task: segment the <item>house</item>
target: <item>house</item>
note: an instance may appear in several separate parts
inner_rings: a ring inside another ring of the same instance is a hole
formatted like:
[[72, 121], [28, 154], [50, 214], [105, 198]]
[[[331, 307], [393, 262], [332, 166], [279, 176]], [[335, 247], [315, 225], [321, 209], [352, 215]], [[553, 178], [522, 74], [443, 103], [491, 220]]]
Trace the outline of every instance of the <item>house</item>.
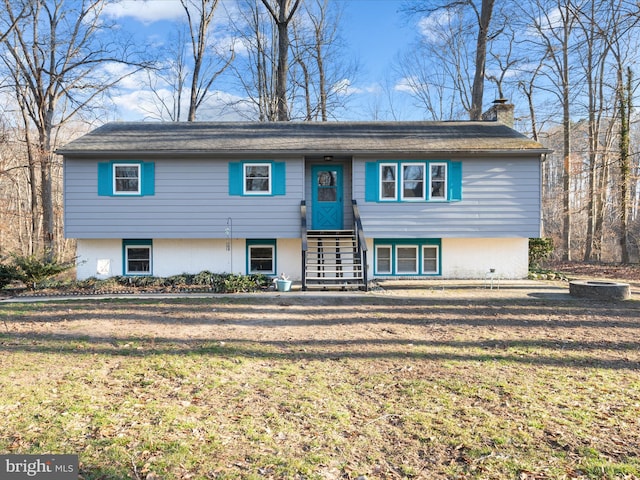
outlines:
[[306, 287], [363, 286], [372, 278], [409, 278], [483, 279], [491, 268], [504, 278], [525, 278], [528, 270], [528, 238], [541, 235], [541, 162], [548, 150], [499, 121], [460, 122], [202, 123], [109, 123], [67, 144], [57, 152], [64, 156], [64, 236], [77, 239], [78, 278], [120, 275], [148, 275], [163, 276], [207, 270], [215, 272], [286, 274]]

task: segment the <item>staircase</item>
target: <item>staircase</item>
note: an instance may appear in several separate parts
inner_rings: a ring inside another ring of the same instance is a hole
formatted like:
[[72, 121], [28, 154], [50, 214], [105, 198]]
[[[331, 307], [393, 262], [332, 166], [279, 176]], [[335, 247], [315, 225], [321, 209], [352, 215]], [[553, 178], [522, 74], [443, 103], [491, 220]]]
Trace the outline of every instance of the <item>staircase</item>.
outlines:
[[320, 288], [324, 289], [333, 288], [366, 288], [366, 282], [363, 267], [363, 257], [359, 248], [355, 230], [308, 230], [307, 235], [307, 247], [304, 262], [305, 271], [303, 289], [312, 288]]

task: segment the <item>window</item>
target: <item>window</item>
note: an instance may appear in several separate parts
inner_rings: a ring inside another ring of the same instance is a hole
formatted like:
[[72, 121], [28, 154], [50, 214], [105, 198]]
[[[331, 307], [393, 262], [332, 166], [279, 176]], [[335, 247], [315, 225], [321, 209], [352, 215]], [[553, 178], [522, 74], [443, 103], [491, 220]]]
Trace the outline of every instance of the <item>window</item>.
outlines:
[[402, 179], [402, 200], [424, 200], [425, 198], [424, 182], [425, 178], [425, 164], [402, 164], [402, 170], [403, 174]]
[[423, 266], [422, 271], [426, 274], [439, 274], [439, 257], [438, 253], [439, 249], [437, 245], [424, 245], [423, 248]]
[[419, 202], [442, 201], [452, 202], [462, 200], [462, 162], [458, 161], [386, 161], [365, 163], [365, 202]]
[[382, 163], [380, 166], [380, 194], [381, 200], [397, 200], [397, 181], [396, 183], [397, 168], [397, 164], [386, 164]]
[[418, 250], [417, 246], [396, 246], [396, 270], [398, 274], [418, 274]]
[[440, 275], [441, 264], [440, 249], [441, 239], [396, 239], [384, 240], [374, 240], [374, 250], [375, 254], [374, 263], [376, 275], [410, 276], [415, 275]]
[[114, 194], [140, 194], [140, 164], [113, 164], [113, 188]]
[[431, 185], [431, 191], [430, 198], [433, 200], [446, 200], [446, 191], [447, 163], [434, 163], [430, 165]]
[[336, 202], [338, 198], [338, 173], [336, 170], [326, 169], [316, 171], [316, 176], [317, 200], [320, 202]]
[[151, 240], [123, 240], [124, 260], [124, 275], [152, 275], [152, 245]]
[[392, 274], [392, 260], [391, 253], [392, 249], [391, 246], [382, 245], [376, 247], [376, 272], [380, 274]]
[[238, 196], [257, 196], [286, 195], [286, 166], [285, 162], [262, 161], [253, 161], [251, 162], [229, 162], [228, 167], [229, 195]]
[[99, 196], [140, 196], [155, 195], [155, 162], [125, 161], [114, 161], [112, 162], [102, 162], [98, 163], [98, 174], [97, 183]]
[[276, 245], [275, 240], [247, 240], [247, 273], [274, 274], [276, 273], [275, 257], [275, 249]]
[[244, 194], [248, 195], [263, 194], [271, 194], [271, 164], [256, 164], [246, 163], [244, 166]]

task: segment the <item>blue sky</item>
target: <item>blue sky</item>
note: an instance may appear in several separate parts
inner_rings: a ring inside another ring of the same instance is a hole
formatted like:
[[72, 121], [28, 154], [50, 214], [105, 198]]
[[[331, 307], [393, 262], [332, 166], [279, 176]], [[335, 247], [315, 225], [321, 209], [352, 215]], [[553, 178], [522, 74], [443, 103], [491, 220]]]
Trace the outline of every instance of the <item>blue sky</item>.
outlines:
[[[399, 9], [406, 0], [335, 0], [344, 2], [343, 9], [341, 35], [344, 39], [348, 50], [346, 58], [358, 60], [360, 67], [357, 78], [352, 90], [350, 113], [353, 119], [371, 120], [374, 106], [388, 97], [382, 90], [384, 84], [393, 85], [392, 65], [400, 52], [406, 49], [415, 38], [416, 32], [414, 25]], [[118, 4], [110, 6], [106, 13], [108, 17], [124, 30], [136, 33], [140, 42], [145, 42], [150, 45], [167, 42], [174, 33], [174, 27], [185, 16], [178, 0], [123, 0]], [[115, 117], [122, 120], [139, 120], [150, 117], [142, 106], [150, 101], [149, 93], [140, 89], [142, 78], [130, 78], [118, 95], [114, 97], [118, 110]], [[238, 93], [230, 91], [222, 81], [212, 88], [221, 90], [211, 99], [223, 101]], [[234, 120], [233, 115], [214, 111], [209, 119]], [[403, 119], [412, 119], [409, 105], [405, 104], [402, 108], [406, 109]], [[399, 105], [408, 99], [396, 99]]]
[[406, 2], [402, 0], [345, 0], [344, 23], [345, 27], [343, 31], [351, 50], [362, 62], [366, 66], [369, 76], [373, 81], [383, 75], [400, 50], [404, 49], [413, 39], [415, 32], [405, 15], [399, 12], [401, 5]]

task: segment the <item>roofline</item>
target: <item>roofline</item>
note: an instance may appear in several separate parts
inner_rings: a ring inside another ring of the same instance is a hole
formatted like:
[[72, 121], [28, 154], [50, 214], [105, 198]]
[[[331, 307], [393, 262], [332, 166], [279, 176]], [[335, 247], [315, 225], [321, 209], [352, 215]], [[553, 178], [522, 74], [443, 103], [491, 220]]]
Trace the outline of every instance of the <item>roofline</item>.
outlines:
[[334, 155], [357, 156], [412, 156], [416, 155], [423, 156], [449, 156], [454, 155], [460, 157], [483, 156], [504, 156], [515, 155], [538, 156], [551, 153], [554, 151], [546, 148], [536, 149], [503, 149], [493, 150], [489, 149], [469, 150], [431, 150], [409, 151], [385, 150], [344, 150], [336, 151], [324, 149], [320, 150], [194, 150], [110, 150], [97, 152], [93, 150], [69, 150], [59, 149], [54, 152], [68, 158], [82, 157], [87, 158], [118, 157], [125, 155], [164, 157], [178, 156], [192, 158], [206, 156], [244, 157], [265, 156], [315, 156]]

